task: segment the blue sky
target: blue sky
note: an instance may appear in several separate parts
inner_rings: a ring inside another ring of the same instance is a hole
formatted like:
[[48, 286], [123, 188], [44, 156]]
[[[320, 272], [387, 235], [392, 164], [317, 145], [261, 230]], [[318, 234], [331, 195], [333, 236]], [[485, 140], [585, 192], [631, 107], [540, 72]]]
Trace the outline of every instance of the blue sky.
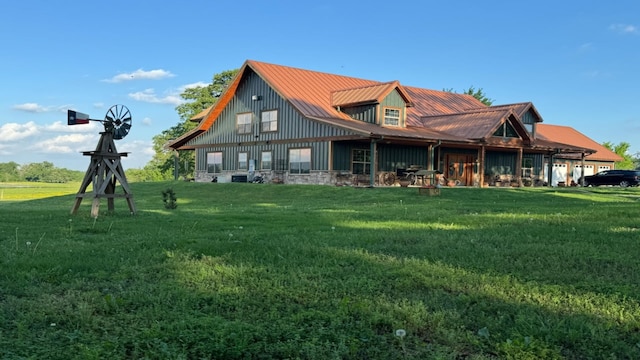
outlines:
[[628, 0], [607, 2], [555, 1], [381, 1], [233, 1], [184, 0], [180, 1], [77, 1], [21, 0], [0, 5], [0, 162], [14, 161], [20, 164], [49, 161], [60, 167], [84, 171], [90, 161], [80, 153], [95, 148], [102, 126], [98, 123], [70, 127], [66, 125], [66, 109], [73, 109], [102, 120], [110, 105], [125, 104], [134, 116], [130, 135], [116, 143], [119, 152], [131, 152], [123, 161], [125, 168], [141, 168], [152, 158], [151, 138], [180, 121], [175, 108], [185, 87], [210, 83], [214, 74], [239, 67], [248, 59], [380, 81], [399, 80], [401, 84], [439, 90], [451, 88], [460, 92], [472, 87], [481, 88], [497, 104], [532, 101], [546, 123], [571, 126], [598, 142], [630, 142], [632, 154], [640, 151], [640, 2]]

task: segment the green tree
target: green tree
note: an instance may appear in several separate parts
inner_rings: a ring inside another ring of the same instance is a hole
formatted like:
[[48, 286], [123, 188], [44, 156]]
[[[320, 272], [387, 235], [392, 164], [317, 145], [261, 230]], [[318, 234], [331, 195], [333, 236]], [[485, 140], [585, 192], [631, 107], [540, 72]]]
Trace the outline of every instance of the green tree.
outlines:
[[[203, 110], [213, 105], [225, 90], [229, 84], [240, 70], [238, 69], [228, 70], [214, 75], [210, 85], [190, 88], [185, 89], [181, 96], [186, 102], [176, 107], [176, 110], [183, 121], [188, 122], [194, 116]], [[195, 124], [190, 127], [193, 128]]]
[[632, 155], [628, 153], [631, 145], [626, 142], [621, 142], [618, 144], [614, 144], [611, 142], [604, 142], [602, 145], [606, 148], [612, 151], [623, 158], [623, 160], [615, 163], [616, 169], [635, 169], [637, 165], [636, 164], [636, 159]]
[[[157, 178], [158, 174], [163, 179], [172, 179], [174, 174], [175, 152], [167, 147], [168, 142], [176, 139], [195, 128], [197, 123], [190, 121], [191, 118], [216, 103], [218, 99], [239, 71], [238, 69], [224, 71], [214, 75], [210, 85], [190, 88], [185, 89], [181, 96], [186, 102], [176, 107], [176, 110], [180, 117], [181, 122], [153, 137], [153, 147], [155, 154], [151, 161], [143, 169], [151, 174], [145, 178]], [[193, 151], [180, 151], [178, 155], [179, 161], [179, 175], [187, 177], [191, 177], [195, 167], [195, 155]]]
[[0, 163], [0, 182], [20, 181], [21, 179], [19, 171], [19, 164], [14, 162], [7, 163]]
[[[487, 106], [491, 106], [493, 104], [494, 100], [487, 97], [482, 88], [480, 88], [476, 89], [474, 86], [470, 86], [468, 89], [462, 92], [464, 94], [470, 95], [477, 99]], [[451, 88], [447, 89], [443, 89], [443, 91], [455, 93], [457, 93]]]

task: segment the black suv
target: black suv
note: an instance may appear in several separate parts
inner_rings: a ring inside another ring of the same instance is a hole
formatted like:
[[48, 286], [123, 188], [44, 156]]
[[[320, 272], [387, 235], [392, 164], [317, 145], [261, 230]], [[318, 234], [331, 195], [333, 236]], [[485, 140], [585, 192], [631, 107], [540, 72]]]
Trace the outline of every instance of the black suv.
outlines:
[[640, 170], [605, 170], [593, 175], [584, 177], [584, 186], [616, 185], [623, 187], [632, 186], [638, 186], [640, 183]]

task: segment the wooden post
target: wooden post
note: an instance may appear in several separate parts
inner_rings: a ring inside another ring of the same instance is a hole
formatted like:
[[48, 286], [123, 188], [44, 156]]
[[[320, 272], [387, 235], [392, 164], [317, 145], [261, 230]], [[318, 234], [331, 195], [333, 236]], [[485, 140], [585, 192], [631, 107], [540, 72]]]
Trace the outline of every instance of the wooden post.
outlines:
[[[76, 214], [82, 201], [86, 197], [93, 198], [91, 212], [92, 217], [97, 218], [99, 213], [100, 201], [101, 198], [106, 198], [109, 212], [114, 212], [114, 199], [122, 197], [126, 199], [130, 210], [131, 214], [135, 214], [136, 210], [132, 194], [121, 163], [121, 157], [126, 157], [128, 153], [118, 153], [116, 149], [113, 137], [113, 133], [109, 131], [101, 132], [101, 137], [95, 151], [82, 152], [86, 156], [91, 156], [91, 161], [76, 197], [76, 198], [70, 214]], [[120, 182], [124, 194], [115, 194], [116, 182]], [[87, 188], [93, 182], [93, 189], [91, 193], [86, 193]]]

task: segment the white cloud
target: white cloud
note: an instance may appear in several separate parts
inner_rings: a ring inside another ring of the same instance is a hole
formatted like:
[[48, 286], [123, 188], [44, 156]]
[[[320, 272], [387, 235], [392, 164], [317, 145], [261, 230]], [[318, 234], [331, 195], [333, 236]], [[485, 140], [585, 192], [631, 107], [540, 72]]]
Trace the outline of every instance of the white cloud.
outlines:
[[175, 75], [168, 71], [160, 69], [146, 71], [139, 69], [135, 71], [130, 73], [123, 73], [116, 75], [112, 78], [103, 80], [103, 81], [113, 83], [118, 83], [127, 81], [140, 80], [158, 80], [175, 76]]
[[148, 117], [146, 117], [141, 120], [143, 121], [141, 121], [143, 125], [147, 126], [151, 126], [152, 124], [152, 119]]
[[55, 111], [66, 112], [68, 108], [72, 108], [72, 105], [51, 106], [47, 106], [41, 105], [37, 103], [25, 103], [21, 104], [18, 104], [11, 107], [15, 110], [23, 111], [33, 113], [51, 112]]
[[168, 104], [175, 105], [179, 105], [185, 102], [180, 96], [179, 94], [169, 93], [163, 96], [159, 96], [156, 94], [154, 89], [146, 89], [146, 90], [128, 94], [129, 98], [133, 99], [137, 101], [152, 103]]
[[36, 135], [39, 131], [37, 125], [31, 121], [25, 124], [10, 123], [3, 124], [0, 128], [0, 142], [9, 142], [21, 140], [26, 138], [32, 136]]
[[73, 134], [69, 134], [57, 136], [53, 138], [47, 139], [33, 144], [32, 149], [40, 152], [57, 154], [64, 153], [87, 151], [87, 150], [95, 147], [94, 143], [96, 142], [96, 135], [92, 134], [82, 134], [77, 133]]
[[56, 121], [49, 125], [44, 126], [43, 129], [44, 130], [52, 132], [75, 133], [96, 133], [102, 130], [102, 125], [99, 129], [97, 122], [93, 122], [93, 121], [88, 124], [82, 124], [70, 126], [65, 123], [61, 121]]
[[633, 25], [627, 24], [613, 24], [608, 28], [613, 31], [623, 34], [636, 34], [640, 33], [638, 27]]
[[196, 82], [196, 83], [187, 84], [182, 86], [180, 91], [184, 91], [184, 89], [201, 87], [205, 87], [211, 84], [211, 83], [200, 82]]
[[50, 111], [48, 107], [43, 106], [36, 103], [25, 103], [23, 104], [19, 104], [12, 107], [13, 109], [27, 112], [38, 113], [43, 112]]

